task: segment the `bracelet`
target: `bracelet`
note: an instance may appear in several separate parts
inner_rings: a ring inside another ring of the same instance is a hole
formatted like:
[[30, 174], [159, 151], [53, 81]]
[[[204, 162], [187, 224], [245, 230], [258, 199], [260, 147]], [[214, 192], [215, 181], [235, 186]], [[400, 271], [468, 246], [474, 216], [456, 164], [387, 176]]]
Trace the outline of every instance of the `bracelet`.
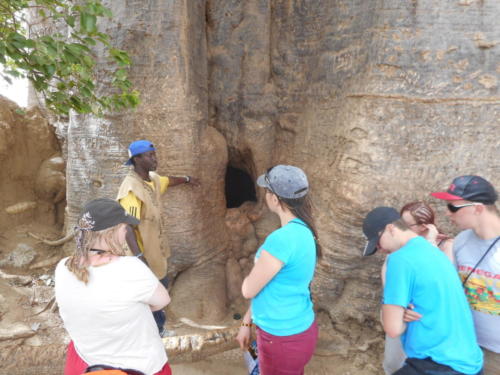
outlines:
[[191, 179], [191, 177], [186, 175], [185, 177], [184, 175], [185, 181], [185, 183], [190, 183]]
[[139, 258], [143, 257], [144, 254], [142, 253], [140, 253], [134, 256], [137, 258]]
[[246, 323], [242, 322], [241, 325], [241, 327], [251, 327], [254, 325], [251, 323]]

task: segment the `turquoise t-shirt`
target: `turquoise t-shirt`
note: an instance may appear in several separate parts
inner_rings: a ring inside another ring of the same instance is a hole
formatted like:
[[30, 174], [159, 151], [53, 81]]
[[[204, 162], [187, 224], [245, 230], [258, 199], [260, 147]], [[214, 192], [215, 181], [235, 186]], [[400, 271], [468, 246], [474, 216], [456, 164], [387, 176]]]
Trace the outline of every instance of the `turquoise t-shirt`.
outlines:
[[264, 331], [277, 336], [287, 336], [303, 332], [309, 328], [314, 320], [313, 306], [310, 295], [309, 284], [313, 278], [316, 261], [316, 247], [312, 231], [297, 217], [281, 228], [271, 233], [256, 253], [255, 260], [259, 258], [263, 249], [284, 263], [283, 267], [267, 285], [252, 300], [251, 305], [253, 322]]
[[425, 358], [430, 357], [435, 362], [452, 367], [456, 371], [466, 374], [477, 374], [483, 366], [483, 354], [477, 343], [471, 312], [455, 268], [444, 253], [421, 237], [415, 237], [400, 249], [390, 255], [388, 260], [384, 293], [384, 304], [398, 305], [406, 308], [410, 303], [415, 306], [414, 310], [423, 315], [420, 320], [408, 323], [406, 331], [401, 338], [404, 349], [409, 358]]

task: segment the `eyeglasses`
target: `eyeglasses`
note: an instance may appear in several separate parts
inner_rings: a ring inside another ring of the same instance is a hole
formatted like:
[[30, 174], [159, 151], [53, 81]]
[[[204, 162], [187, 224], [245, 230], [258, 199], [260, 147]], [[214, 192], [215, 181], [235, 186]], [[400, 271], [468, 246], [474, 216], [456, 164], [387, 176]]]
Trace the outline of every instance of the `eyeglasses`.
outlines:
[[468, 203], [456, 206], [450, 203], [448, 203], [447, 206], [448, 210], [452, 213], [456, 213], [458, 211], [462, 208], [470, 206], [473, 206], [482, 205], [482, 203]]

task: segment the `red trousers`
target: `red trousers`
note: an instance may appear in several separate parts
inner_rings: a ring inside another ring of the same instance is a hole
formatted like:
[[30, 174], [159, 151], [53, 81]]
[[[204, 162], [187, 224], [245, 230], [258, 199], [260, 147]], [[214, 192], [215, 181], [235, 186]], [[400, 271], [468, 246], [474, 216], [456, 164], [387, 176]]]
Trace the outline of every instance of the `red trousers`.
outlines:
[[[75, 349], [72, 340], [68, 346], [67, 350], [65, 367], [64, 371], [64, 375], [82, 375], [89, 365], [81, 359]], [[172, 372], [168, 362], [166, 362], [163, 368], [158, 372], [153, 375], [172, 375]]]
[[305, 366], [310, 360], [315, 350], [318, 337], [318, 327], [316, 322], [314, 322], [306, 331], [290, 336], [275, 336], [268, 333], [257, 327], [257, 341], [260, 375], [303, 375]]

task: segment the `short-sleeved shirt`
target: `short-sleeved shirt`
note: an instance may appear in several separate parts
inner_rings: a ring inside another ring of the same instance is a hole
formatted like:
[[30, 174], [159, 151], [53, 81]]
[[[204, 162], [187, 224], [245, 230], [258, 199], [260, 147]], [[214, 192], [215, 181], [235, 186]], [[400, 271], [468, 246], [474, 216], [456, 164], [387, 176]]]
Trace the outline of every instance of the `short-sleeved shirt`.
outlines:
[[[467, 280], [465, 287], [465, 292], [472, 310], [476, 331], [478, 341], [481, 346], [494, 352], [500, 353], [500, 239], [490, 250]], [[464, 280], [472, 271], [474, 267], [496, 239], [484, 240], [478, 237], [473, 230], [465, 230], [458, 235], [455, 239], [453, 249], [460, 277]]]
[[[141, 216], [142, 201], [132, 192], [134, 191], [129, 191], [127, 196], [126, 196], [118, 201], [124, 209], [130, 214], [140, 220]], [[159, 176], [161, 189], [161, 194], [165, 193], [168, 187], [169, 183], [169, 178], [165, 176]], [[144, 252], [144, 247], [141, 235], [138, 229], [135, 229], [135, 231], [137, 242], [141, 251]], [[147, 181], [143, 181], [147, 184], [154, 190], [155, 188], [153, 182]]]
[[313, 278], [316, 261], [316, 244], [312, 233], [302, 220], [296, 218], [281, 228], [271, 233], [256, 253], [256, 261], [260, 256], [263, 249], [283, 263], [282, 267], [272, 280], [252, 300], [251, 305], [253, 322], [261, 329], [273, 335], [280, 336], [287, 336], [299, 333], [308, 329], [314, 321], [313, 305], [311, 300], [309, 286]]
[[113, 262], [96, 267], [89, 267], [89, 280], [87, 284], [79, 280], [65, 265], [67, 258], [60, 261], [55, 270], [55, 293], [61, 317], [78, 354], [88, 365], [104, 364], [117, 367], [135, 369], [150, 375], [160, 371], [167, 361], [165, 350], [162, 342], [148, 302], [158, 286], [159, 281], [148, 267], [135, 257], [121, 257]]
[[452, 264], [444, 253], [421, 237], [414, 237], [406, 245], [389, 255], [386, 274], [386, 282], [384, 290], [384, 304], [396, 305], [405, 308], [411, 303], [415, 306], [414, 310], [422, 315], [421, 319], [407, 324], [407, 328], [402, 337], [403, 348], [409, 358], [432, 358], [435, 362], [452, 367], [456, 371], [466, 374], [477, 374], [483, 366], [483, 357], [482, 352], [477, 343], [471, 312], [462, 289], [458, 275]]

